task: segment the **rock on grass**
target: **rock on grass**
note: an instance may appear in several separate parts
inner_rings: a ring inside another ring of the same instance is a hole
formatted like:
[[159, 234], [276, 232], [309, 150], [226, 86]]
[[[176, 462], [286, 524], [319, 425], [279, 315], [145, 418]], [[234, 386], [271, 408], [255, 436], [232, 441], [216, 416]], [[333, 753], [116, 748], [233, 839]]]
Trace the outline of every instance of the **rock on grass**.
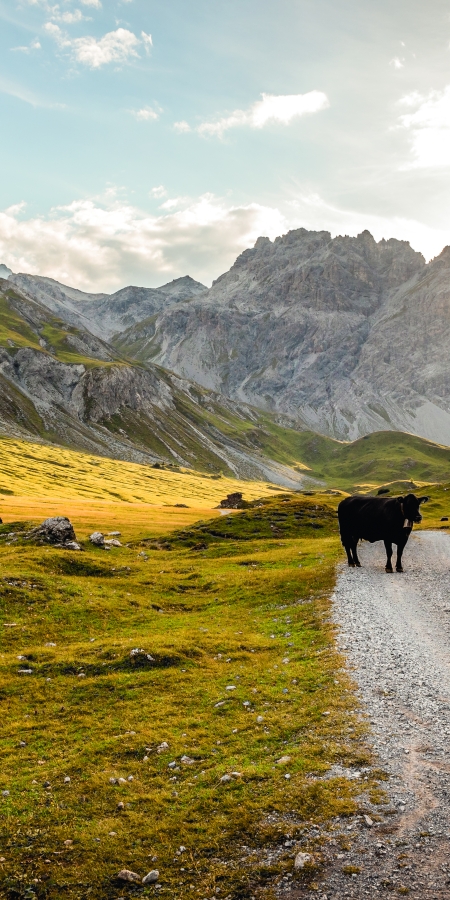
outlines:
[[152, 870], [142, 879], [142, 883], [145, 884], [152, 884], [157, 882], [159, 878], [159, 871], [157, 870]]
[[141, 876], [133, 871], [127, 869], [123, 869], [118, 872], [117, 879], [123, 882], [134, 883], [141, 883]]

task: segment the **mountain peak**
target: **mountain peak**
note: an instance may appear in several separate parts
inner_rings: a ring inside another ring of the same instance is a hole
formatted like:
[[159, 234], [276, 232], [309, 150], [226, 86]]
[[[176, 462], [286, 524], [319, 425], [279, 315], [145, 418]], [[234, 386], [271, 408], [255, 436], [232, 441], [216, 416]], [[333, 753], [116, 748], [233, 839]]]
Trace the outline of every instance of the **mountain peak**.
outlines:
[[7, 267], [6, 265], [2, 264], [0, 264], [0, 278], [7, 279], [13, 274], [12, 270]]

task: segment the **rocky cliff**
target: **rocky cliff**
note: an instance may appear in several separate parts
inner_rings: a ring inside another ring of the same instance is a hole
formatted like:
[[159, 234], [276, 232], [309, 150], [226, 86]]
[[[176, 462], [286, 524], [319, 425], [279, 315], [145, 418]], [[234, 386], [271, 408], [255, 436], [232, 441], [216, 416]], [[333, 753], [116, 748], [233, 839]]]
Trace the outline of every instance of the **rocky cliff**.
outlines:
[[367, 231], [355, 238], [339, 237], [332, 240], [328, 232], [309, 232], [302, 228], [274, 241], [260, 237], [253, 249], [243, 252], [229, 272], [217, 279], [208, 293], [172, 307], [118, 335], [114, 341], [121, 350], [143, 360], [153, 360], [190, 379], [233, 398], [288, 417], [298, 425], [350, 441], [368, 432], [389, 428], [409, 431], [445, 443], [450, 443], [450, 370], [448, 362], [450, 339], [450, 253], [448, 249], [429, 264], [405, 242], [391, 240], [376, 242]]
[[[0, 434], [39, 439], [118, 458], [149, 463], [190, 466], [210, 472], [267, 480], [290, 487], [297, 487], [305, 482], [305, 473], [292, 468], [292, 454], [277, 454], [277, 443], [252, 409], [217, 396], [157, 367], [134, 365], [123, 359], [116, 350], [90, 332], [63, 321], [46, 307], [25, 295], [10, 279], [0, 281]], [[268, 441], [275, 453], [264, 452], [263, 447]]]
[[21, 293], [36, 301], [65, 321], [87, 330], [97, 336], [108, 340], [114, 335], [182, 301], [186, 301], [207, 291], [206, 287], [188, 276], [177, 279], [157, 289], [132, 286], [125, 287], [113, 294], [89, 294], [59, 283], [50, 278], [10, 273], [8, 282], [19, 289]]
[[[354, 239], [299, 229], [274, 240], [260, 237], [253, 248], [245, 251], [209, 290], [188, 276], [156, 289], [128, 287], [112, 295], [87, 295], [47, 279], [11, 274], [8, 280], [30, 299], [78, 329], [78, 340], [109, 340], [105, 353], [148, 367], [154, 363], [235, 403], [248, 404], [293, 425], [350, 441], [370, 432], [389, 429], [407, 431], [450, 445], [450, 248], [428, 264], [408, 243], [392, 239], [376, 242], [367, 230]], [[66, 339], [74, 344], [75, 333], [67, 334]]]

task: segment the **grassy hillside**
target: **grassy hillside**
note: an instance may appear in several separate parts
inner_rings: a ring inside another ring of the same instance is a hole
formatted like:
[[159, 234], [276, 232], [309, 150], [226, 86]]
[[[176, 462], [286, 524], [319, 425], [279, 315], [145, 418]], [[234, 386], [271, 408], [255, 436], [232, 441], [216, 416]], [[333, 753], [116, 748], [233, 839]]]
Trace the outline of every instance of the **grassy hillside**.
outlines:
[[[344, 444], [322, 436], [280, 425], [269, 415], [246, 406], [242, 407], [196, 385], [189, 384], [158, 367], [144, 368], [119, 356], [118, 351], [91, 335], [63, 322], [39, 304], [3, 282], [0, 291], [0, 346], [13, 360], [16, 353], [26, 347], [42, 358], [42, 371], [50, 358], [64, 364], [82, 364], [89, 375], [81, 390], [86, 401], [82, 413], [75, 414], [67, 397], [55, 399], [51, 382], [66, 378], [73, 380], [73, 372], [48, 372], [33, 398], [34, 371], [32, 378], [16, 384], [12, 372], [0, 374], [0, 419], [4, 433], [40, 438], [104, 455], [143, 461], [150, 458], [181, 463], [202, 471], [259, 480], [269, 479], [289, 487], [302, 486], [306, 477], [348, 489], [369, 489], [383, 482], [408, 478], [415, 481], [438, 481], [448, 476], [450, 451], [411, 435], [387, 432], [370, 435], [351, 444]], [[132, 397], [142, 390], [140, 378], [144, 378], [147, 403], [117, 402], [121, 381], [115, 377], [119, 371], [132, 373], [136, 381]], [[94, 415], [99, 397], [102, 415]], [[42, 404], [41, 392], [47, 388], [46, 403]], [[112, 405], [104, 407], [103, 400], [109, 396]], [[151, 402], [146, 378], [151, 380]], [[41, 368], [35, 359], [36, 373]]]
[[6, 349], [13, 354], [16, 349], [28, 347], [41, 352], [50, 354], [61, 362], [80, 364], [91, 366], [108, 364], [108, 360], [121, 359], [115, 352], [100, 340], [72, 325], [68, 325], [39, 304], [29, 299], [3, 281], [3, 286], [0, 290], [0, 346]]
[[0, 499], [0, 508], [21, 498], [30, 498], [31, 504], [47, 499], [53, 503], [62, 499], [92, 500], [115, 502], [120, 501], [133, 504], [172, 505], [179, 503], [210, 509], [218, 504], [229, 492], [242, 491], [248, 500], [273, 493], [274, 487], [264, 482], [236, 480], [216, 475], [210, 475], [173, 466], [163, 467], [137, 464], [80, 453], [62, 448], [12, 439], [0, 439]]
[[[3, 727], [0, 742], [2, 896], [9, 900], [114, 900], [119, 897], [154, 896], [156, 888], [121, 884], [116, 875], [126, 867], [142, 877], [152, 869], [159, 869], [157, 894], [164, 898], [272, 898], [283, 877], [316, 890], [321, 866], [321, 838], [310, 826], [376, 804], [382, 796], [373, 772], [353, 781], [329, 771], [334, 764], [357, 769], [369, 762], [354, 695], [334, 646], [328, 614], [336, 557], [340, 554], [334, 514], [335, 498], [290, 496], [268, 500], [260, 508], [225, 519], [230, 533], [212, 535], [210, 524], [198, 525], [206, 545], [194, 550], [186, 528], [155, 542], [156, 526], [136, 528], [132, 545], [106, 553], [85, 543], [85, 552], [76, 554], [17, 543], [0, 536], [2, 652], [0, 667]], [[292, 871], [295, 852], [307, 849], [314, 853], [310, 866], [299, 876]], [[335, 834], [344, 854], [351, 840], [344, 824]], [[66, 509], [82, 537], [84, 528], [75, 505]], [[129, 506], [116, 503], [116, 523], [122, 531], [121, 515]]]
[[297, 432], [266, 422], [266, 430], [270, 436], [264, 445], [267, 453], [273, 452], [274, 458], [289, 462], [294, 466], [298, 463], [302, 472], [306, 468], [310, 475], [331, 485], [347, 490], [359, 489], [368, 490], [389, 482], [400, 481], [427, 482], [443, 482], [450, 478], [450, 449], [410, 434], [390, 431], [372, 433], [352, 443], [344, 443], [310, 432]]

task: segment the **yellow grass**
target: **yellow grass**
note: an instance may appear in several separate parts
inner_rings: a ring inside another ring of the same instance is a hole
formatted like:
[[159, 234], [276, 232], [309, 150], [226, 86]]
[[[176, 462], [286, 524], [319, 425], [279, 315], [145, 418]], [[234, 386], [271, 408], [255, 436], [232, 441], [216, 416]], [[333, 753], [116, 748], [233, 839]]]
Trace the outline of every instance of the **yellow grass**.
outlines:
[[121, 532], [121, 539], [126, 542], [166, 533], [189, 526], [203, 518], [210, 518], [221, 516], [218, 510], [207, 510], [197, 506], [187, 509], [151, 506], [146, 504], [71, 499], [49, 499], [9, 496], [0, 499], [0, 515], [4, 523], [23, 521], [36, 525], [51, 516], [67, 516], [74, 526], [78, 538], [84, 539], [96, 529], [105, 533], [117, 530]]
[[[231, 478], [212, 476], [185, 469], [156, 469], [151, 466], [96, 456], [58, 447], [12, 439], [0, 439], [0, 494], [5, 497], [1, 508], [10, 511], [29, 508], [22, 501], [33, 498], [30, 508], [34, 509], [36, 504], [43, 504], [56, 515], [57, 505], [60, 500], [76, 500], [82, 515], [83, 501], [98, 501], [107, 518], [114, 524], [113, 504], [122, 503], [133, 504], [139, 517], [144, 515], [141, 505], [170, 506], [181, 503], [200, 510], [213, 509], [225, 495], [233, 491], [242, 491], [248, 500], [272, 495], [274, 488], [263, 482], [235, 480]], [[193, 521], [192, 516], [197, 516], [197, 512], [183, 513], [180, 509], [169, 523], [169, 528]], [[121, 513], [121, 521], [126, 513]]]

